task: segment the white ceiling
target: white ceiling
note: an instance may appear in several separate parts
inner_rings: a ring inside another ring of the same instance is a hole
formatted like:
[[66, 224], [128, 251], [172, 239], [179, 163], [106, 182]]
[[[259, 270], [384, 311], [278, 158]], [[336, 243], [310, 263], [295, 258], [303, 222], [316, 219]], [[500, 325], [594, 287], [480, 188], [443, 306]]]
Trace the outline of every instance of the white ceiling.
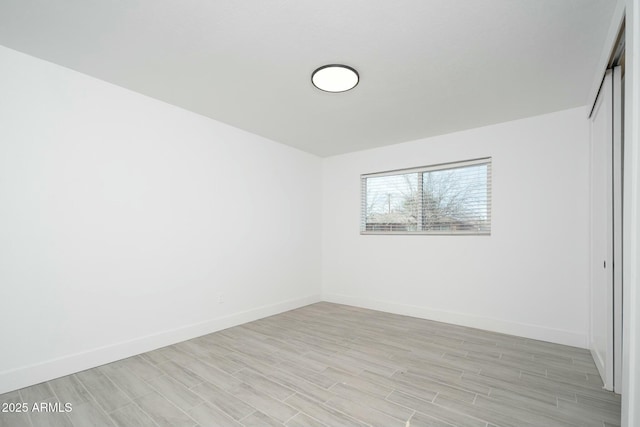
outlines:
[[[386, 145], [585, 105], [616, 1], [610, 0], [241, 0], [0, 0], [0, 44], [61, 65], [275, 140], [323, 156]], [[357, 69], [361, 79], [354, 91], [338, 94], [323, 93], [312, 86], [310, 79], [313, 69], [328, 63], [344, 63]]]

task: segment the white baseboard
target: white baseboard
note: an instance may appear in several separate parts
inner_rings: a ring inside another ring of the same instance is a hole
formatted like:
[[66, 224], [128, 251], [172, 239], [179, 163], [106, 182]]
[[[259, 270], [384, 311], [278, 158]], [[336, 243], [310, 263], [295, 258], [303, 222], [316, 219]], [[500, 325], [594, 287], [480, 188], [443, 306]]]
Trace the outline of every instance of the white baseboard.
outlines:
[[291, 310], [321, 301], [319, 294], [255, 308], [195, 324], [184, 326], [131, 340], [86, 351], [43, 362], [6, 371], [0, 372], [0, 394], [43, 382], [95, 367], [186, 340]]
[[587, 348], [587, 335], [580, 333], [534, 325], [514, 322], [460, 313], [444, 311], [431, 308], [370, 299], [338, 294], [323, 294], [322, 299], [324, 301], [354, 306], [408, 316], [475, 328], [533, 339], [583, 348]]

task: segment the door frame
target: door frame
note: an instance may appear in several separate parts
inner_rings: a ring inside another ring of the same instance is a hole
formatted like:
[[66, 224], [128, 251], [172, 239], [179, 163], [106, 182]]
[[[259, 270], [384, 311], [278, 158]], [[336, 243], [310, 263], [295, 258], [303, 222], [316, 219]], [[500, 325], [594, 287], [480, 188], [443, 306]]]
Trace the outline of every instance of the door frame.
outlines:
[[612, 262], [613, 270], [613, 391], [619, 394], [622, 392], [623, 317], [623, 190], [623, 166], [624, 162], [623, 151], [624, 107], [623, 87], [624, 83], [621, 66], [615, 66], [613, 70], [613, 118], [612, 163], [612, 189], [613, 207], [612, 216], [613, 258]]

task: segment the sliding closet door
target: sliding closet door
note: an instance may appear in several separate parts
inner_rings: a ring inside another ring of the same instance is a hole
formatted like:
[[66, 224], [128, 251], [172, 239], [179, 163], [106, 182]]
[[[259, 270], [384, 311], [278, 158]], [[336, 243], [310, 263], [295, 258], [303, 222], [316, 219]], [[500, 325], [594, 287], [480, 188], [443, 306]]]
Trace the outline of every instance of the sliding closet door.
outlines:
[[619, 167], [620, 128], [620, 73], [618, 69], [607, 71], [601, 90], [594, 106], [590, 121], [591, 175], [591, 198], [590, 297], [590, 348], [606, 389], [613, 390], [620, 377], [621, 327], [621, 278], [619, 274], [621, 263], [615, 265], [621, 254], [615, 252], [619, 238], [615, 238], [614, 225], [619, 234], [619, 221], [615, 218], [620, 215], [619, 207], [614, 210], [614, 199], [619, 206], [621, 193], [620, 180], [613, 180], [620, 172]]

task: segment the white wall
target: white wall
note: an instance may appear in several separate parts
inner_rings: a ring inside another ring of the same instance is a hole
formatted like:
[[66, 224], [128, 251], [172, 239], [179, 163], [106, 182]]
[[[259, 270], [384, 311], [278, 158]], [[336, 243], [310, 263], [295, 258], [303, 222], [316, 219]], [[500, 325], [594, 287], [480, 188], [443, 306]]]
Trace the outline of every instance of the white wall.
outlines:
[[52, 64], [0, 47], [0, 393], [319, 300], [320, 292], [320, 159], [302, 152]]
[[[327, 158], [323, 162], [323, 298], [327, 300], [427, 318], [577, 346], [585, 347], [588, 329], [588, 130], [584, 107], [413, 142]], [[493, 179], [492, 236], [434, 236], [360, 235], [360, 174], [484, 157], [492, 156]]]

